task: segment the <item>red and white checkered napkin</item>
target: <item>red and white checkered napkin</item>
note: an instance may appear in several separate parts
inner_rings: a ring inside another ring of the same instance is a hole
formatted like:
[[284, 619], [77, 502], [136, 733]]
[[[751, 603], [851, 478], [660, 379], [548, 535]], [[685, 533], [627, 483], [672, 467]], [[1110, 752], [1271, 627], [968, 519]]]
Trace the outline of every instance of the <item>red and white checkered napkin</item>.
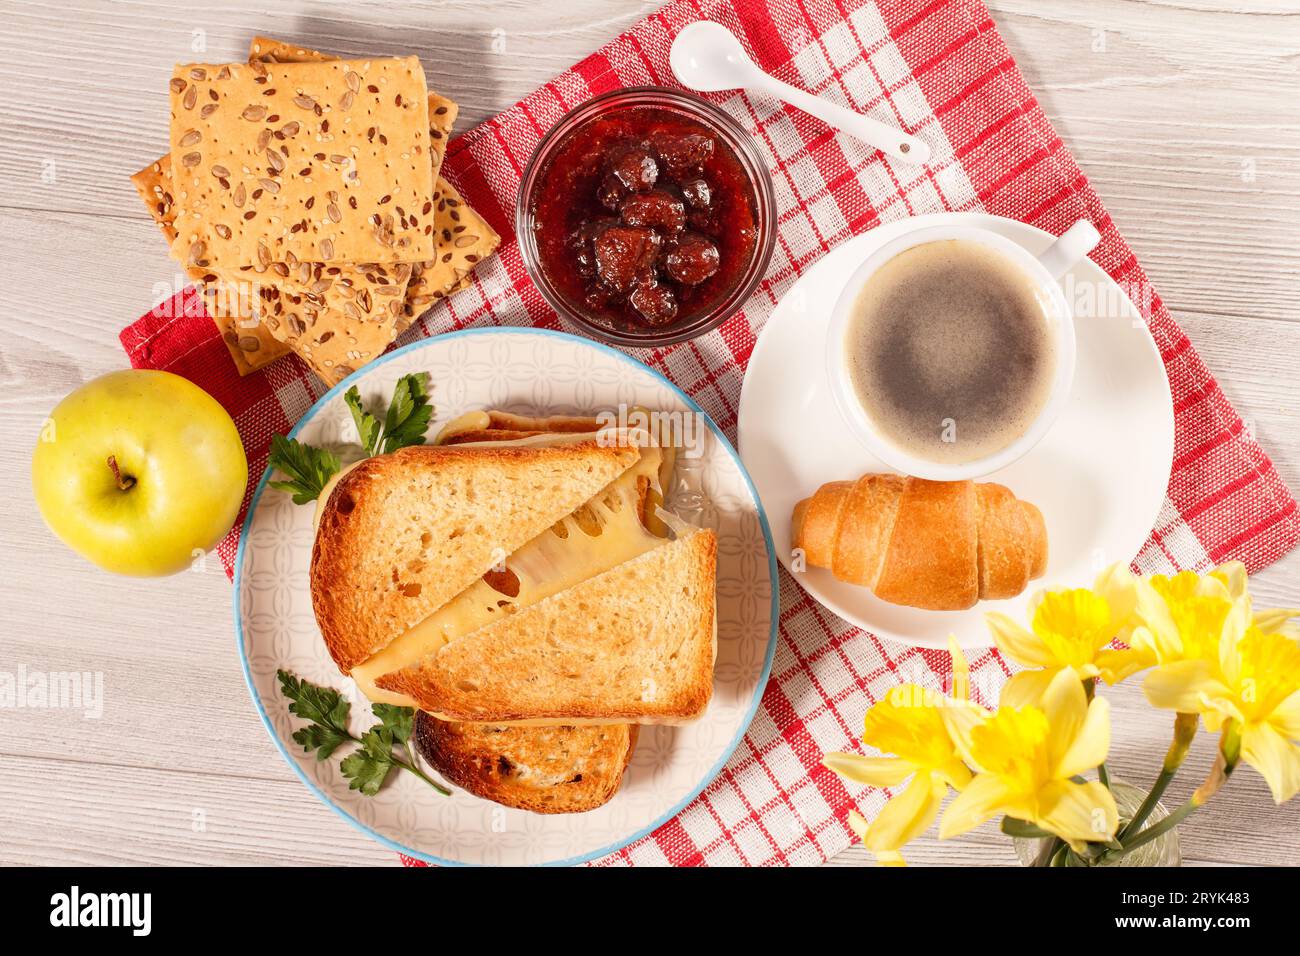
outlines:
[[[1169, 373], [1176, 415], [1175, 461], [1166, 504], [1134, 567], [1146, 572], [1196, 568], [1238, 558], [1253, 572], [1284, 555], [1300, 538], [1296, 503], [1142, 273], [1133, 254], [1037, 104], [979, 0], [766, 0], [676, 0], [507, 111], [453, 141], [443, 171], [506, 239], [496, 256], [478, 270], [474, 287], [437, 306], [404, 335], [403, 342], [467, 326], [494, 324], [557, 327], [558, 320], [526, 277], [511, 225], [521, 172], [540, 138], [568, 109], [600, 92], [643, 83], [676, 85], [667, 62], [671, 39], [685, 24], [706, 17], [733, 29], [759, 65], [783, 79], [902, 126], [933, 146], [933, 162], [923, 170], [895, 164], [813, 119], [764, 97], [725, 93], [712, 97], [753, 134], [771, 166], [780, 211], [779, 240], [766, 280], [744, 310], [708, 336], [669, 349], [636, 354], [686, 390], [732, 435], [744, 367], [767, 316], [800, 274], [835, 244], [884, 222], [924, 213], [979, 210], [1019, 220], [1058, 234], [1084, 216], [1104, 235], [1092, 258], [1126, 288], [1135, 289]], [[783, 571], [781, 578], [781, 639], [770, 683], [746, 740], [720, 775], [689, 808], [650, 836], [601, 862], [616, 864], [819, 863], [850, 843], [845, 813], [855, 800], [870, 818], [887, 797], [879, 790], [852, 793], [818, 762], [824, 752], [853, 748], [865, 710], [889, 688], [903, 679], [940, 687], [950, 670], [947, 654], [886, 644], [821, 610]], [[293, 356], [240, 380], [197, 296], [184, 292], [121, 333], [133, 365], [179, 372], [209, 390], [232, 412], [243, 436], [254, 476], [263, 469], [270, 435], [287, 430], [325, 389]], [[1007, 671], [995, 651], [974, 659], [972, 668], [995, 677]], [[236, 531], [218, 549], [228, 570], [236, 550]]]

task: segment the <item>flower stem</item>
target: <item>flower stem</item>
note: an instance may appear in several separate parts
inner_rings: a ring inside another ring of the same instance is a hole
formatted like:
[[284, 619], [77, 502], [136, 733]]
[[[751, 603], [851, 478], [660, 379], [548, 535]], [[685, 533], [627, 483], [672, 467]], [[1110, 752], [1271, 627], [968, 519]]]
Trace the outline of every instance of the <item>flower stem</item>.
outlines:
[[[1096, 684], [1097, 679], [1093, 677], [1082, 679], [1082, 684], [1085, 694], [1086, 699], [1090, 704], [1093, 700], [1095, 696]], [[1111, 786], [1109, 772], [1103, 761], [1097, 768], [1098, 777], [1100, 782], [1109, 790]]]
[[1130, 834], [1137, 833], [1148, 818], [1177, 772], [1176, 768], [1172, 770], [1163, 769], [1158, 776], [1154, 784], [1131, 820], [1120, 829], [1116, 836], [1122, 844]]
[[1198, 715], [1179, 713], [1175, 719], [1173, 739], [1165, 757], [1161, 772], [1132, 819], [1120, 829], [1117, 839], [1122, 843], [1127, 836], [1137, 833], [1153, 811], [1184, 761], [1198, 728]]
[[1228, 780], [1240, 758], [1241, 729], [1235, 720], [1227, 720], [1224, 725], [1220, 738], [1219, 752], [1215, 763], [1206, 779], [1185, 803], [1163, 819], [1129, 837], [1122, 838], [1123, 850], [1111, 851], [1104, 858], [1114, 859], [1125, 855], [1172, 830], [1197, 809], [1208, 801]]
[[1058, 837], [1053, 837], [1042, 841], [1042, 847], [1032, 863], [1033, 867], [1045, 867], [1051, 865], [1051, 861], [1060, 847], [1064, 845], [1062, 840]]
[[1161, 836], [1174, 828], [1201, 805], [1192, 798], [1188, 801], [1164, 818], [1123, 841], [1123, 849], [1118, 851], [1109, 851], [1108, 858], [1113, 859], [1126, 855], [1144, 844]]

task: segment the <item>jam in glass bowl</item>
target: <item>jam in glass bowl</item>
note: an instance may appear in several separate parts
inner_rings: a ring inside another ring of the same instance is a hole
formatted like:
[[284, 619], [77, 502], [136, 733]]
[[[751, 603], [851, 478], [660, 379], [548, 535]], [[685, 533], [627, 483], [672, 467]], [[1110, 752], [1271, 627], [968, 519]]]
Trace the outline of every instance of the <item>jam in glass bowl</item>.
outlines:
[[524, 173], [516, 213], [516, 229], [527, 271], [549, 304], [569, 322], [593, 337], [627, 347], [661, 346], [688, 340], [715, 328], [742, 307], [764, 277], [775, 239], [775, 203], [769, 172], [749, 135], [727, 114], [701, 97], [660, 87], [638, 87], [604, 94], [570, 111], [541, 141]]

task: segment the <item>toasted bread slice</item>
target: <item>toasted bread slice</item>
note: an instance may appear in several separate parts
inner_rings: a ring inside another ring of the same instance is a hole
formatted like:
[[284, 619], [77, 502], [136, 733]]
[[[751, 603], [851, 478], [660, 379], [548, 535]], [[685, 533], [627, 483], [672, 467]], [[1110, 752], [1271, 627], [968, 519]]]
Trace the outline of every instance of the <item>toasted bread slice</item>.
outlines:
[[445, 722], [423, 712], [416, 715], [415, 741], [423, 758], [453, 785], [475, 795], [511, 807], [542, 813], [573, 813], [591, 810], [609, 801], [619, 787], [636, 742], [638, 726], [625, 724], [594, 726], [517, 727], [504, 725]]
[[420, 662], [376, 679], [380, 687], [411, 696], [423, 710], [453, 721], [530, 724], [681, 723], [701, 716], [711, 696], [716, 639], [715, 612], [716, 535], [709, 530], [691, 532], [492, 624], [450, 642]]
[[310, 567], [313, 609], [328, 651], [344, 674], [463, 591], [520, 546], [578, 508], [641, 457], [636, 446], [601, 443], [593, 438], [560, 444], [478, 448], [417, 446], [362, 461], [337, 483], [322, 510]]
[[421, 661], [452, 640], [456, 640], [663, 544], [667, 535], [651, 530], [651, 511], [661, 499], [655, 479], [661, 460], [661, 448], [643, 446], [639, 460], [587, 503], [528, 542], [430, 616], [392, 640], [386, 647], [354, 667], [350, 673], [361, 692], [373, 701], [409, 707], [418, 706], [412, 699], [377, 686], [374, 679]]
[[457, 433], [437, 443], [443, 445], [455, 445], [517, 441], [521, 439], [532, 438], [553, 433], [541, 430], [529, 431], [517, 431], [506, 429], [485, 429], [480, 431], [466, 431]]

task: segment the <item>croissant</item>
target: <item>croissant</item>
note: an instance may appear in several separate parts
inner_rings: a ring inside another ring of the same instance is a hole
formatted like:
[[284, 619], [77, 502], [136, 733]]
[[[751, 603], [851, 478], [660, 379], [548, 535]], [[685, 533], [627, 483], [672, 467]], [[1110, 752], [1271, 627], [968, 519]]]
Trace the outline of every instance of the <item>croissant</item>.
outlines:
[[1004, 599], [1022, 593], [1029, 581], [1044, 574], [1047, 558], [1047, 537], [1043, 517], [1035, 506], [1019, 499], [1006, 487], [993, 483], [941, 482], [887, 474], [866, 474], [857, 480], [827, 483], [795, 507], [792, 520], [794, 548], [802, 549], [807, 565], [829, 569], [839, 580], [868, 587], [883, 601], [931, 610], [963, 610], [983, 599]]

